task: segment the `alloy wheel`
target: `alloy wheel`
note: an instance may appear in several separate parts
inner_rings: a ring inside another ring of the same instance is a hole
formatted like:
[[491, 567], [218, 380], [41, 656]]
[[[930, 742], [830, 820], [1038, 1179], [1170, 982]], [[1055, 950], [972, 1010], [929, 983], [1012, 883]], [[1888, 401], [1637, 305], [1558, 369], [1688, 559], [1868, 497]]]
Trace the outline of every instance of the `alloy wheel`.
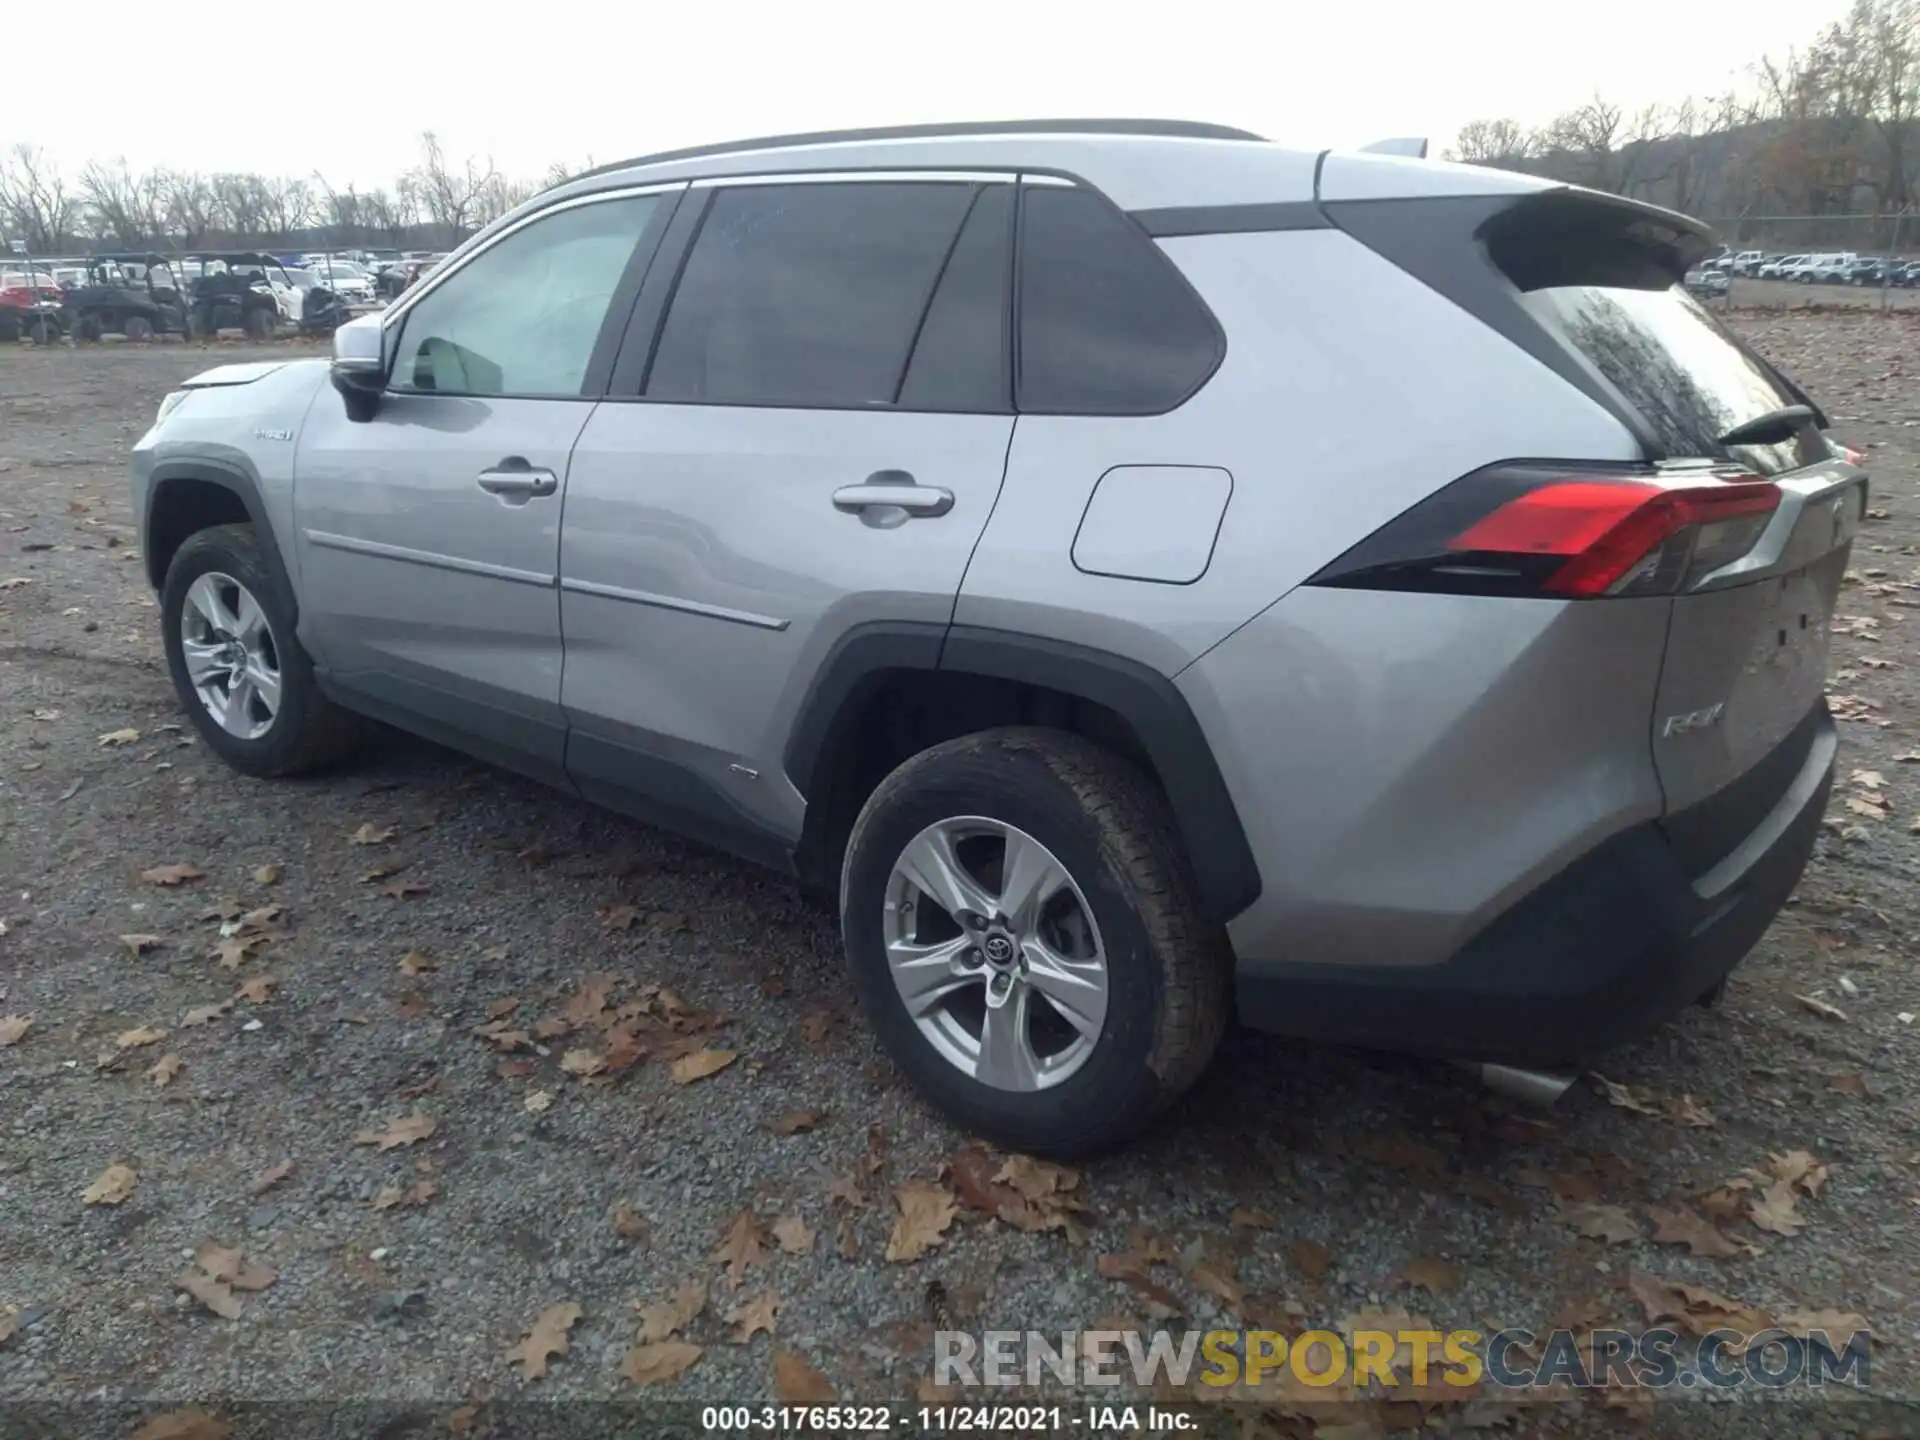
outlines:
[[1105, 1023], [1110, 981], [1101, 934], [1084, 894], [1065, 866], [1045, 845], [1013, 825], [972, 815], [936, 822], [911, 840], [894, 863], [886, 891], [884, 933], [889, 971], [901, 999], [922, 1035], [947, 1062], [986, 1086], [1009, 1091], [1041, 1091], [1064, 1082], [1090, 1058]]
[[182, 653], [192, 688], [209, 715], [228, 733], [247, 740], [259, 739], [271, 728], [280, 709], [282, 690], [279, 647], [261, 605], [245, 585], [224, 573], [210, 572], [197, 577], [186, 592], [180, 622]]

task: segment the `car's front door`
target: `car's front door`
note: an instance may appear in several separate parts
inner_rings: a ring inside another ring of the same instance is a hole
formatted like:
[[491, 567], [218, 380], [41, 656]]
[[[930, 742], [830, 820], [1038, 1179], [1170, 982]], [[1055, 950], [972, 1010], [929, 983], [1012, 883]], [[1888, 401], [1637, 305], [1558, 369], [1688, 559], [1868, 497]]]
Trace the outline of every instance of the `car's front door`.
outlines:
[[325, 667], [327, 682], [347, 703], [547, 779], [562, 778], [561, 648], [557, 574], [561, 511], [572, 449], [602, 389], [650, 250], [676, 197], [674, 191], [619, 192], [560, 203], [508, 228], [397, 312], [387, 331], [388, 386], [372, 419], [355, 422], [332, 389], [321, 392], [300, 434], [295, 486], [302, 634]]
[[[810, 681], [844, 635], [872, 622], [938, 639], [999, 489], [1013, 427], [1007, 333], [1014, 176], [870, 176], [736, 181], [691, 190], [640, 301], [608, 395], [575, 446], [561, 556], [569, 772], [583, 793], [755, 854], [793, 842], [805, 803], [783, 771], [783, 742]], [[676, 271], [669, 263], [684, 232], [694, 235]]]

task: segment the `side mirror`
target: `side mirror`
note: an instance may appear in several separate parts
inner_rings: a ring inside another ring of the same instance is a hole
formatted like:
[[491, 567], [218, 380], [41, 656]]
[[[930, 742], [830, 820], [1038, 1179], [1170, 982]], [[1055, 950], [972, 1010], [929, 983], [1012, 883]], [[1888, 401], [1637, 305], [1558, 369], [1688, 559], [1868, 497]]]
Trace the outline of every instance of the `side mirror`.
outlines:
[[370, 420], [377, 409], [386, 384], [386, 369], [383, 332], [378, 315], [366, 315], [339, 326], [334, 332], [330, 377], [333, 385], [345, 398], [349, 418], [358, 421]]

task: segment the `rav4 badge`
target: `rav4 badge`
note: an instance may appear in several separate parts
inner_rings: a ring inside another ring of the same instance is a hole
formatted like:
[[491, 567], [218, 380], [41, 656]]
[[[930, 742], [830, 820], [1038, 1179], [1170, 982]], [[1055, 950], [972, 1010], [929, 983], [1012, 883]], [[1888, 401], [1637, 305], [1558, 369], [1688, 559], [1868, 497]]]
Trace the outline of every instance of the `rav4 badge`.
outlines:
[[1668, 717], [1662, 728], [1662, 736], [1672, 737], [1707, 728], [1721, 720], [1726, 702], [1719, 702], [1709, 707]]

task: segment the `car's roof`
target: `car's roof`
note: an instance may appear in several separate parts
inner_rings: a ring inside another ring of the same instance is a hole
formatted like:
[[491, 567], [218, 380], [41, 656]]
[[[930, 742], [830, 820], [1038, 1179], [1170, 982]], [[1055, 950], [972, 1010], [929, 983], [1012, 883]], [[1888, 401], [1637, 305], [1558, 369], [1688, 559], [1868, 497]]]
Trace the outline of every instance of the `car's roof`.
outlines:
[[1323, 198], [1369, 199], [1395, 195], [1546, 189], [1554, 182], [1493, 170], [1378, 154], [1346, 154], [1322, 174], [1326, 151], [1286, 147], [1231, 127], [1184, 121], [1067, 119], [1006, 121], [812, 133], [754, 139], [655, 154], [598, 168], [538, 197], [538, 202], [620, 186], [747, 174], [881, 169], [918, 171], [1029, 170], [1082, 179], [1128, 210], [1312, 201], [1319, 180]]

